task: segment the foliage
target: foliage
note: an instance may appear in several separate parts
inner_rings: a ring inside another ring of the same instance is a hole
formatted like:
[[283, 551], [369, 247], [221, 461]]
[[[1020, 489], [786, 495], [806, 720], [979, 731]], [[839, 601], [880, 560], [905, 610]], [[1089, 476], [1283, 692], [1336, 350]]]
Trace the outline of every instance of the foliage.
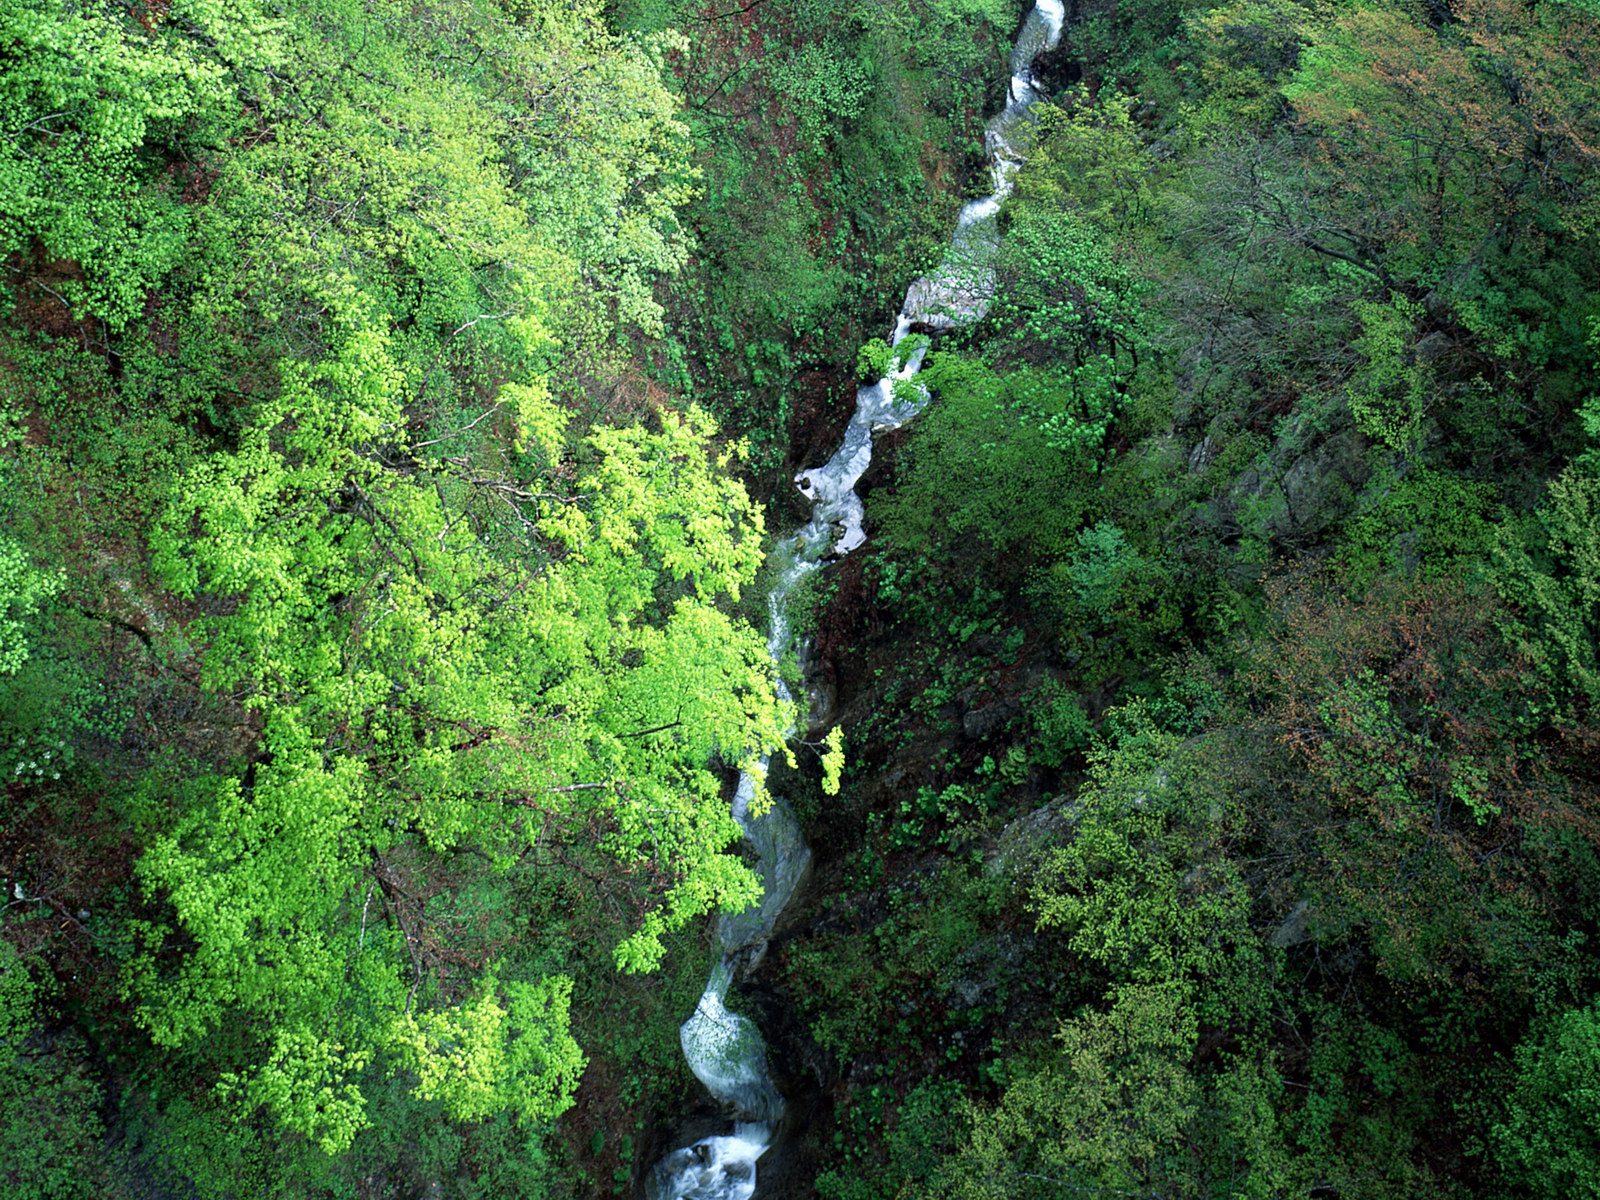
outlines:
[[147, 292], [178, 265], [188, 242], [190, 219], [170, 178], [163, 179], [163, 154], [213, 148], [237, 130], [236, 80], [281, 63], [280, 25], [258, 4], [193, 0], [173, 5], [165, 20], [142, 19], [131, 11], [84, 4], [10, 4], [0, 22], [0, 41], [9, 65], [0, 92], [0, 120], [11, 133], [0, 153], [0, 191], [9, 198], [0, 225], [0, 256], [31, 253], [36, 239], [44, 260], [67, 260], [82, 269], [59, 281], [63, 301], [76, 312], [93, 311], [118, 328], [139, 315]]
[[1507, 1120], [1494, 1129], [1495, 1140], [1513, 1176], [1534, 1195], [1592, 1196], [1600, 1192], [1600, 1103], [1595, 1082], [1600, 1073], [1600, 1010], [1592, 1006], [1564, 1011], [1516, 1048], [1517, 1082], [1508, 1102]]
[[1061, 686], [1046, 686], [1032, 698], [1032, 717], [1036, 735], [1033, 743], [1034, 753], [1045, 766], [1059, 767], [1072, 755], [1079, 753], [1089, 746], [1094, 726], [1077, 695]]
[[[394, 1110], [386, 1075], [459, 1123], [511, 1109], [539, 1130], [570, 1104], [584, 1060], [571, 1035], [572, 976], [526, 953], [496, 969], [503, 931], [476, 942], [460, 919], [552, 840], [586, 847], [559, 867], [599, 873], [629, 895], [632, 919], [609, 929], [618, 966], [639, 971], [660, 963], [664, 937], [713, 907], [748, 903], [755, 878], [724, 850], [738, 837], [712, 769], [773, 749], [785, 728], [760, 636], [727, 612], [760, 563], [761, 523], [708, 419], [686, 404], [628, 428], [583, 402], [590, 373], [616, 372], [628, 336], [663, 331], [654, 280], [683, 266], [688, 244], [678, 214], [695, 187], [679, 102], [662, 77], [681, 38], [613, 33], [596, 5], [492, 5], [461, 13], [337, 2], [294, 4], [278, 12], [178, 3], [125, 12], [14, 10], [1, 34], [15, 64], [0, 95], [10, 126], [4, 249], [11, 259], [6, 475], [37, 483], [43, 503], [8, 505], [8, 517], [67, 548], [73, 576], [39, 570], [4, 536], [5, 670], [31, 689], [14, 786], [47, 788], [102, 730], [83, 717], [72, 639], [35, 633], [45, 601], [69, 588], [76, 609], [133, 639], [99, 638], [136, 685], [141, 720], [160, 717], [174, 678], [209, 695], [211, 731], [175, 731], [176, 755], [103, 761], [120, 774], [114, 819], [134, 831], [137, 886], [125, 888], [113, 967], [138, 1027], [198, 1084], [150, 1101], [202, 1151], [154, 1137], [151, 1152], [203, 1189], [227, 1172], [315, 1189], [342, 1171], [250, 1139], [259, 1114], [345, 1161], [364, 1153], [375, 1105]], [[53, 528], [52, 497], [88, 486], [120, 507], [104, 531]], [[149, 538], [154, 579], [116, 564]], [[39, 678], [63, 670], [67, 697], [54, 708]], [[458, 855], [482, 856], [476, 879], [457, 873]]]
[[503, 1006], [496, 995], [498, 982], [492, 973], [480, 982], [478, 996], [454, 1010], [417, 1017], [408, 1012], [401, 1017], [398, 1039], [401, 1060], [419, 1080], [415, 1091], [420, 1099], [442, 1101], [446, 1112], [460, 1120], [475, 1120], [509, 1108], [531, 1123], [548, 1122], [571, 1105], [570, 1093], [585, 1064], [576, 1042], [565, 1033], [572, 981], [561, 977], [534, 985], [515, 983], [508, 986], [509, 1007]]
[[176, 0], [116, 6], [19, 0], [0, 14], [0, 781], [0, 905], [0, 1177], [17, 1196], [573, 1196], [624, 1190], [694, 1087], [677, 1040], [717, 951], [703, 920], [759, 895], [723, 797], [733, 771], [779, 749], [793, 718], [754, 623], [768, 495], [868, 384], [926, 352], [927, 412], [888, 441], [865, 490], [872, 552], [816, 577], [797, 609], [838, 716], [791, 800], [811, 826], [814, 880], [758, 969], [765, 1002], [796, 1005], [829, 1079], [797, 1154], [825, 1196], [1593, 1195], [1600, 865], [1594, 335], [1598, 306], [1594, 5], [1183, 0], [1074, 8], [1063, 47], [1033, 64], [1043, 99], [997, 224], [988, 317], [937, 339], [881, 337], [905, 286], [940, 262], [962, 197], [987, 188], [982, 121], [1006, 95], [1012, 0], [807, 0], [739, 8], [666, 0], [493, 0], [468, 7], [387, 0]]
[[[861, 845], [836, 877], [868, 914], [920, 876], [973, 853], [1008, 884], [989, 920], [1035, 919], [1027, 960], [1054, 988], [973, 1001], [991, 1050], [953, 1047], [938, 1020], [911, 1046], [878, 1051], [868, 1031], [910, 1007], [938, 1013], [951, 950], [913, 969], [877, 940], [889, 923], [857, 918], [852, 950], [832, 927], [791, 950], [788, 977], [823, 1044], [865, 1066], [845, 1080], [830, 1188], [902, 1186], [938, 1195], [1211, 1194], [1494, 1195], [1585, 1186], [1581, 1014], [1593, 991], [1595, 807], [1590, 551], [1593, 113], [1584, 96], [1597, 54], [1593, 16], [1577, 6], [1458, 5], [1445, 21], [1393, 3], [1323, 6], [1253, 2], [1084, 10], [1069, 29], [1071, 63], [1036, 64], [1052, 90], [1004, 209], [991, 315], [935, 345], [921, 376], [935, 396], [867, 500], [877, 547], [862, 597], [842, 592], [821, 616], [862, 719], [851, 740]], [[933, 1163], [857, 1130], [892, 1130], [930, 1069], [968, 1094], [967, 1133]], [[982, 923], [968, 943], [998, 961], [1007, 951]], [[857, 357], [863, 378], [888, 365], [885, 346]], [[1044, 1047], [1049, 1029], [1062, 1030], [1072, 1058]], [[1542, 1157], [1564, 1164], [1549, 1182], [1533, 1178]]]
[[1079, 601], [1088, 612], [1104, 617], [1108, 615], [1131, 575], [1139, 569], [1138, 552], [1129, 546], [1122, 532], [1114, 523], [1102, 521], [1079, 532], [1077, 552], [1065, 563], [1066, 580]]
[[1199, 1091], [1184, 1066], [1198, 1033], [1192, 1010], [1187, 1007], [1181, 987], [1129, 986], [1116, 991], [1109, 1012], [1092, 1012], [1062, 1025], [1058, 1067], [1029, 1074], [1008, 1088], [999, 1106], [975, 1121], [971, 1140], [942, 1195], [964, 1198], [1060, 1195], [1062, 1189], [1161, 1192], [1184, 1187], [1183, 1133], [1198, 1109]]
[[925, 1006], [937, 1005], [942, 1017], [925, 1030], [949, 1044], [980, 1015], [950, 1004], [947, 996], [972, 965], [973, 949], [987, 935], [999, 896], [994, 881], [957, 864], [948, 864], [930, 879], [906, 882], [892, 893], [886, 910], [840, 907], [840, 925], [827, 937], [792, 951], [794, 977], [807, 985], [802, 1001], [818, 1043], [844, 1058], [879, 1051], [885, 1029], [895, 1030], [907, 1055], [916, 1050], [906, 1013], [920, 998]]
[[[1568, 796], [1540, 789], [1520, 733], [1529, 712], [1524, 666], [1493, 634], [1481, 597], [1447, 583], [1410, 591], [1388, 590], [1356, 603], [1312, 593], [1297, 596], [1285, 631], [1258, 660], [1257, 678], [1283, 742], [1292, 751], [1318, 807], [1331, 801], [1342, 820], [1317, 834], [1317, 893], [1334, 931], [1343, 917], [1369, 927], [1380, 969], [1403, 980], [1445, 972], [1462, 957], [1481, 965], [1512, 949], [1503, 934], [1523, 922], [1518, 912], [1538, 906], [1537, 861], [1502, 862], [1481, 852], [1523, 825], [1560, 825], [1577, 817]], [[1403, 891], [1388, 882], [1405, 861]]]
[[1141, 341], [1139, 282], [1094, 226], [1067, 212], [1037, 203], [1024, 207], [1014, 219], [1004, 250], [1003, 277], [994, 316], [1011, 343], [1010, 353], [1027, 353], [1031, 347], [1048, 347], [1053, 369], [1019, 373], [1013, 402], [1027, 421], [1038, 425], [1048, 445], [1100, 454], [1121, 406], [1129, 371], [1136, 369]]
[[894, 352], [886, 341], [880, 338], [874, 338], [863, 344], [857, 354], [856, 367], [856, 375], [859, 382], [868, 383], [882, 379], [890, 373]]
[[[401, 821], [432, 852], [471, 843], [498, 859], [538, 840], [546, 825], [600, 819], [603, 849], [624, 864], [655, 861], [671, 881], [660, 905], [618, 949], [618, 964], [637, 970], [660, 962], [660, 936], [716, 904], [740, 905], [754, 893], [749, 872], [719, 853], [738, 835], [705, 762], [715, 748], [739, 745], [753, 755], [776, 742], [780, 724], [758, 634], [739, 630], [713, 605], [754, 574], [759, 535], [741, 488], [710, 476], [704, 418], [668, 419], [663, 432], [600, 431], [591, 439], [596, 464], [567, 502], [541, 501], [539, 487], [508, 486], [533, 502], [511, 542], [486, 510], [500, 495], [430, 473], [390, 469], [363, 447], [385, 427], [393, 370], [381, 339], [355, 329], [341, 361], [287, 377], [283, 395], [237, 453], [204, 465], [158, 536], [158, 562], [180, 594], [205, 588], [237, 599], [206, 631], [205, 678], [262, 713], [270, 759], [246, 786], [233, 777], [208, 781], [140, 864], [147, 891], [171, 897], [177, 920], [196, 942], [173, 977], [148, 956], [130, 978], [146, 1024], [162, 1043], [185, 1045], [241, 1004], [279, 1029], [262, 1078], [244, 1093], [270, 1103], [315, 1138], [341, 1149], [359, 1125], [355, 1079], [385, 1044], [438, 1071], [446, 1060], [417, 1055], [428, 1027], [387, 1025], [379, 1013], [398, 1003], [408, 958], [420, 983], [416, 929], [405, 926], [406, 896], [386, 865]], [[538, 1005], [513, 993], [539, 1039], [564, 1038], [565, 1005]], [[485, 1102], [425, 1074], [420, 1095], [449, 1097], [459, 1116], [484, 1116]], [[505, 1022], [483, 995], [457, 1017], [485, 1037]], [[364, 927], [375, 884], [398, 922], [381, 937]], [[503, 1103], [520, 1068], [514, 1053], [489, 1078]], [[144, 936], [154, 957], [174, 931], [156, 924]], [[369, 966], [352, 978], [344, 962], [370, 945]], [[484, 1067], [463, 1056], [453, 1073], [481, 1075]], [[684, 734], [651, 744], [646, 735], [682, 727]], [[533, 541], [534, 512], [544, 516], [544, 542]], [[463, 509], [445, 507], [452, 483]], [[513, 563], [524, 582], [501, 582]]]
[[837, 795], [840, 789], [841, 777], [846, 761], [843, 727], [835, 725], [824, 738], [825, 752], [822, 759], [823, 772], [822, 789], [825, 795]]
[[1593, 706], [1600, 698], [1600, 662], [1597, 658], [1596, 604], [1600, 593], [1600, 478], [1575, 467], [1551, 482], [1546, 503], [1535, 514], [1535, 523], [1525, 538], [1505, 537], [1500, 544], [1497, 582], [1503, 593], [1520, 606], [1524, 614], [1519, 632], [1522, 648], [1560, 695], [1573, 697]]
[[1411, 452], [1420, 433], [1424, 403], [1429, 390], [1425, 374], [1413, 363], [1406, 362], [1416, 318], [1422, 315], [1421, 305], [1394, 294], [1387, 304], [1358, 301], [1354, 307], [1364, 331], [1352, 344], [1368, 360], [1349, 390], [1349, 398], [1356, 427], [1366, 435], [1398, 452]]
[[1193, 48], [1193, 59], [1184, 63], [1190, 80], [1204, 96], [1186, 122], [1186, 132], [1193, 137], [1226, 136], [1229, 131], [1244, 127], [1265, 125], [1282, 110], [1281, 87], [1296, 68], [1311, 25], [1309, 8], [1291, 0], [1235, 0], [1231, 3], [1198, 8], [1185, 15], [1185, 36]]
[[100, 1086], [89, 1068], [82, 1039], [73, 1035], [48, 1037], [43, 1028], [46, 989], [39, 986], [28, 963], [8, 942], [0, 939], [0, 1152], [0, 1175], [8, 1195], [30, 1200], [73, 1199], [105, 1195], [106, 1175], [96, 1159], [96, 1149], [105, 1132], [98, 1112], [103, 1098]]
[[59, 573], [41, 570], [30, 563], [23, 546], [0, 533], [0, 674], [14, 674], [27, 662], [29, 655], [28, 626], [46, 602], [61, 591], [64, 581]]
[[[931, 542], [945, 548], [954, 564], [970, 563], [981, 546], [1029, 557], [1053, 552], [1072, 542], [1089, 499], [1085, 487], [1059, 488], [1057, 481], [1076, 476], [1084, 457], [1077, 445], [1041, 444], [1036, 428], [1019, 415], [1012, 388], [1027, 389], [1032, 378], [1011, 379], [978, 361], [936, 353], [919, 376], [939, 397], [919, 432], [910, 467], [885, 512], [886, 538], [909, 551]], [[984, 452], [980, 461], [970, 453], [974, 445]]]
[[873, 1200], [877, 1197], [900, 1194], [903, 1189], [936, 1186], [935, 1180], [945, 1158], [958, 1147], [968, 1115], [962, 1110], [960, 1089], [948, 1083], [921, 1084], [910, 1091], [896, 1109], [895, 1125], [884, 1133], [882, 1141], [888, 1159], [881, 1170], [863, 1170], [861, 1164], [826, 1171], [817, 1177], [817, 1193], [826, 1200]]
[[1123, 728], [1114, 747], [1102, 747], [1092, 754], [1090, 780], [1078, 795], [1081, 811], [1075, 836], [1047, 856], [1032, 893], [1040, 927], [1066, 930], [1073, 950], [1107, 970], [1113, 979], [1139, 985], [1189, 980], [1200, 999], [1213, 992], [1218, 1004], [1245, 1009], [1257, 1001], [1260, 950], [1248, 932], [1249, 892], [1227, 850], [1230, 828], [1239, 819], [1224, 797], [1212, 794], [1203, 780], [1192, 776], [1192, 758], [1179, 753], [1179, 739], [1157, 726], [1148, 713], [1137, 707], [1118, 717]]
[[1419, 574], [1426, 578], [1475, 578], [1488, 573], [1501, 527], [1507, 515], [1492, 486], [1433, 469], [1422, 469], [1400, 478], [1376, 503], [1346, 523], [1337, 555], [1356, 589], [1382, 576]]
[[88, 1049], [81, 1040], [66, 1036], [47, 1049], [39, 1045], [0, 1070], [0, 1149], [4, 1155], [0, 1173], [7, 1195], [24, 1200], [77, 1200], [112, 1195], [102, 1151], [105, 1128], [100, 1116], [104, 1095], [88, 1061]]

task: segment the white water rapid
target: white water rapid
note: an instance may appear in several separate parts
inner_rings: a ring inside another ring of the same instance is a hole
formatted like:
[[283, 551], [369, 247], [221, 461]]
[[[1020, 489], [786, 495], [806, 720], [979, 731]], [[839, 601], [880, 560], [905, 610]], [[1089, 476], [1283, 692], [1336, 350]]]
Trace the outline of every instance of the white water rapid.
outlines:
[[[769, 1146], [784, 1103], [770, 1077], [764, 1041], [753, 1022], [723, 1006], [736, 971], [755, 967], [780, 916], [807, 871], [811, 857], [792, 811], [779, 796], [761, 817], [748, 814], [755, 783], [742, 776], [731, 809], [756, 857], [764, 892], [759, 906], [720, 918], [718, 929], [719, 960], [694, 1011], [679, 1030], [686, 1063], [715, 1099], [731, 1108], [738, 1120], [731, 1135], [706, 1138], [668, 1154], [653, 1167], [645, 1183], [648, 1200], [750, 1200], [756, 1189], [756, 1163]], [[983, 318], [993, 293], [999, 210], [1021, 161], [1030, 109], [1042, 98], [1034, 83], [1032, 64], [1038, 55], [1057, 46], [1065, 19], [1064, 0], [1036, 0], [1019, 32], [1010, 57], [1011, 78], [1007, 105], [985, 128], [994, 192], [964, 205], [945, 256], [937, 270], [910, 285], [890, 341], [897, 349], [915, 327], [932, 333], [962, 327]], [[787, 605], [796, 584], [828, 559], [847, 555], [864, 543], [863, 506], [855, 488], [871, 462], [874, 433], [895, 429], [922, 410], [930, 396], [915, 379], [928, 348], [924, 338], [897, 352], [885, 379], [858, 388], [856, 408], [838, 450], [823, 466], [799, 472], [794, 484], [813, 503], [811, 520], [774, 548], [775, 581], [768, 597], [771, 631], [767, 645], [776, 664], [791, 645]]]

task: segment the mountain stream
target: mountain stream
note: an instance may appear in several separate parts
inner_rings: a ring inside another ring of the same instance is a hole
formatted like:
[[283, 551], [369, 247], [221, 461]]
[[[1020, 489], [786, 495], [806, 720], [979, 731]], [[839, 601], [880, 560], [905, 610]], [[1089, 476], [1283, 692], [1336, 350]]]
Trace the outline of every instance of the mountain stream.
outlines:
[[[914, 379], [929, 346], [926, 337], [913, 340], [905, 351], [897, 350], [914, 329], [941, 333], [983, 318], [993, 293], [999, 210], [1019, 166], [1031, 107], [1043, 97], [1034, 84], [1032, 61], [1058, 44], [1064, 20], [1064, 0], [1038, 0], [1023, 22], [1010, 56], [1011, 76], [1006, 107], [986, 124], [986, 140], [994, 191], [963, 206], [951, 242], [938, 270], [910, 285], [890, 341], [897, 349], [887, 377], [858, 389], [856, 408], [838, 449], [825, 465], [799, 472], [794, 483], [812, 505], [811, 520], [773, 548], [774, 583], [769, 594], [770, 652], [777, 663], [792, 646], [787, 603], [798, 582], [829, 560], [847, 555], [865, 543], [863, 503], [854, 488], [871, 463], [874, 434], [895, 429], [922, 410], [930, 396]], [[680, 1039], [687, 1064], [715, 1099], [732, 1110], [736, 1122], [731, 1134], [706, 1138], [671, 1152], [652, 1168], [645, 1183], [648, 1200], [750, 1200], [756, 1190], [756, 1162], [769, 1146], [785, 1105], [770, 1076], [763, 1037], [751, 1020], [724, 1007], [725, 996], [736, 974], [757, 966], [779, 917], [807, 872], [811, 856], [793, 812], [780, 796], [758, 817], [749, 813], [755, 783], [748, 775], [741, 777], [731, 810], [756, 858], [764, 893], [759, 906], [719, 918], [718, 959], [694, 1012], [681, 1026]]]

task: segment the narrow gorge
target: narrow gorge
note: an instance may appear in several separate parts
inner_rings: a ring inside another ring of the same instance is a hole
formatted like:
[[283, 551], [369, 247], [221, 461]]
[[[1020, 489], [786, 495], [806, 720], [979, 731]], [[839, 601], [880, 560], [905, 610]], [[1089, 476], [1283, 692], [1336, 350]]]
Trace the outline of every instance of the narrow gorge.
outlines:
[[[789, 598], [805, 577], [865, 543], [863, 504], [855, 487], [871, 464], [874, 435], [894, 430], [921, 412], [931, 396], [915, 379], [929, 348], [929, 334], [963, 327], [983, 318], [994, 292], [993, 266], [1000, 210], [1025, 153], [1030, 110], [1042, 98], [1034, 84], [1033, 61], [1059, 43], [1064, 19], [1064, 0], [1039, 0], [1025, 18], [1010, 55], [1010, 80], [1005, 108], [987, 123], [985, 135], [993, 192], [963, 205], [948, 251], [936, 271], [911, 285], [889, 340], [894, 353], [890, 373], [857, 391], [855, 409], [837, 452], [822, 466], [801, 471], [793, 482], [814, 509], [809, 522], [777, 543], [769, 558], [775, 581], [767, 597], [770, 653], [776, 668], [791, 651], [798, 653], [804, 675], [805, 647], [793, 645]], [[763, 886], [763, 901], [752, 910], [719, 918], [716, 941], [717, 963], [695, 1010], [679, 1031], [685, 1060], [713, 1097], [733, 1110], [737, 1123], [732, 1133], [703, 1139], [667, 1155], [648, 1173], [648, 1200], [750, 1200], [757, 1190], [757, 1162], [768, 1148], [785, 1108], [770, 1075], [765, 1041], [753, 1021], [724, 1007], [733, 980], [758, 963], [777, 922], [806, 875], [811, 856], [791, 807], [778, 795], [762, 813], [750, 811], [757, 783], [747, 772], [739, 780], [733, 807]], [[803, 720], [810, 697], [800, 698]]]

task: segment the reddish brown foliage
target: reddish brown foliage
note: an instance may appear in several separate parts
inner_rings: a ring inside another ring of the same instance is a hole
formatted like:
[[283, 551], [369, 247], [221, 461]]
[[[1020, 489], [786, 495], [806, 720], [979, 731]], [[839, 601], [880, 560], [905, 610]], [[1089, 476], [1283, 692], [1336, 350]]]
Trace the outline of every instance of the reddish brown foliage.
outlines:
[[1366, 929], [1383, 970], [1393, 978], [1471, 981], [1481, 964], [1520, 956], [1527, 917], [1556, 915], [1560, 891], [1539, 848], [1550, 834], [1575, 834], [1599, 846], [1594, 788], [1564, 770], [1568, 746], [1595, 740], [1573, 731], [1554, 741], [1538, 728], [1528, 666], [1497, 633], [1493, 600], [1457, 582], [1391, 582], [1358, 601], [1303, 581], [1277, 590], [1285, 611], [1282, 631], [1252, 655], [1250, 689], [1263, 703], [1264, 728], [1290, 753], [1285, 802], [1273, 818], [1275, 838], [1325, 892], [1324, 918], [1349, 930]]

